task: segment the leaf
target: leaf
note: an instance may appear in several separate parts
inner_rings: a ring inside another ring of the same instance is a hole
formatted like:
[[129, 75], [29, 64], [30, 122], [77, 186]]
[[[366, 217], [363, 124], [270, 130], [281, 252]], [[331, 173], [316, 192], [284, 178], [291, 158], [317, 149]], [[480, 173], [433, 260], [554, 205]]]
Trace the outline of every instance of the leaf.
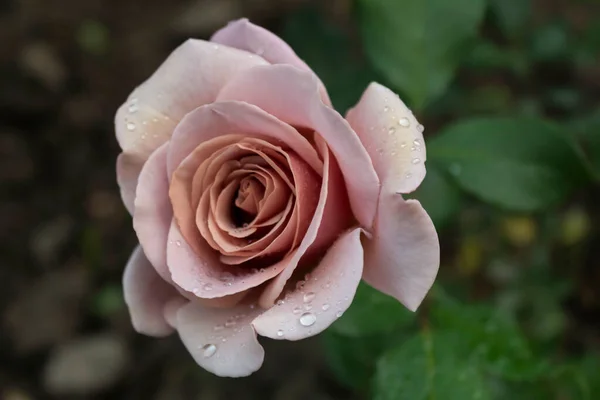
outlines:
[[544, 360], [539, 359], [534, 356], [527, 341], [517, 324], [507, 314], [501, 313], [488, 306], [467, 306], [447, 300], [432, 307], [431, 316], [435, 326], [446, 331], [455, 332], [461, 336], [473, 353], [477, 355], [488, 371], [507, 379], [518, 381], [527, 381], [538, 377], [548, 370]]
[[415, 400], [444, 399], [455, 400], [470, 399], [485, 400], [491, 397], [476, 360], [471, 357], [465, 357], [465, 346], [459, 334], [441, 332], [433, 334], [426, 330], [402, 344], [387, 351], [377, 363], [374, 381], [374, 400]]
[[374, 336], [364, 337], [348, 337], [337, 333], [333, 330], [329, 329], [321, 336], [323, 341], [326, 359], [332, 371], [338, 380], [346, 387], [365, 390], [370, 386], [371, 378], [374, 372], [376, 361], [388, 343], [385, 337]]
[[427, 173], [424, 180], [417, 190], [408, 197], [419, 200], [427, 212], [438, 229], [447, 224], [459, 212], [462, 200], [462, 196], [460, 191], [454, 182], [450, 181], [438, 167], [428, 162]]
[[383, 333], [388, 333], [400, 327], [406, 327], [412, 324], [415, 320], [414, 315], [395, 299], [376, 290], [366, 284], [361, 282], [351, 306], [331, 327], [330, 329], [346, 336], [357, 337]]
[[573, 131], [580, 142], [581, 142], [584, 150], [589, 160], [597, 178], [600, 178], [600, 112], [584, 117], [579, 118], [571, 122], [568, 126], [569, 131]]
[[391, 84], [406, 95], [413, 106], [420, 110], [429, 102], [442, 94], [452, 79], [459, 64], [465, 54], [466, 46], [470, 40], [475, 37], [478, 27], [484, 16], [485, 0], [357, 0], [357, 15], [366, 52], [375, 68], [384, 75]]
[[505, 36], [509, 38], [516, 38], [522, 36], [525, 32], [532, 15], [532, 7], [531, 0], [490, 0], [490, 7], [500, 28], [501, 28]]
[[440, 135], [430, 140], [428, 144], [428, 160], [441, 165], [452, 174], [458, 184], [465, 190], [485, 201], [507, 209], [519, 211], [537, 211], [557, 204], [573, 191], [588, 181], [590, 177], [585, 167], [582, 155], [572, 139], [566, 135], [558, 128], [545, 121], [527, 118], [478, 118], [457, 123], [444, 130]]
[[311, 8], [307, 8], [298, 12], [292, 13], [284, 23], [282, 37], [296, 52], [316, 73], [323, 81], [337, 110], [343, 113], [357, 102], [364, 90], [372, 80], [376, 80], [375, 75], [360, 54], [354, 52], [354, 47], [347, 36], [340, 28], [324, 20], [322, 14]]

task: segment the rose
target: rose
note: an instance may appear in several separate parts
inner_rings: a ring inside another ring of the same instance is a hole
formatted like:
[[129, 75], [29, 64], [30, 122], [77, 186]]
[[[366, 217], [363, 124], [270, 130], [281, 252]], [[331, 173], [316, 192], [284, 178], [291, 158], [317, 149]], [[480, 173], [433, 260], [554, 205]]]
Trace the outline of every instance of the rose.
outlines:
[[198, 364], [220, 376], [246, 376], [259, 368], [265, 356], [256, 334], [275, 339], [299, 340], [323, 331], [349, 307], [361, 279], [415, 311], [434, 281], [439, 263], [439, 244], [433, 224], [419, 202], [401, 197], [417, 188], [425, 175], [425, 148], [421, 126], [400, 99], [388, 89], [373, 82], [345, 119], [331, 107], [325, 88], [311, 70], [280, 38], [244, 20], [233, 22], [215, 34], [211, 41], [189, 40], [179, 47], [148, 80], [136, 89], [116, 114], [116, 135], [122, 150], [117, 160], [117, 175], [124, 203], [133, 216], [133, 222], [140, 244], [129, 260], [124, 273], [124, 293], [135, 330], [148, 335], [165, 336], [176, 330]]

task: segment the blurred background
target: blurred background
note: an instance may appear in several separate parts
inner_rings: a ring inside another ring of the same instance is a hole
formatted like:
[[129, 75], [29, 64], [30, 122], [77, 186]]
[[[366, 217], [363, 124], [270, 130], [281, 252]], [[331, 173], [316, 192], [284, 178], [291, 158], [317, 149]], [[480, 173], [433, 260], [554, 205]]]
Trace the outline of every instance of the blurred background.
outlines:
[[[1, 0], [0, 15], [0, 400], [68, 399], [277, 399], [383, 399], [546, 399], [571, 400], [600, 398], [600, 189], [600, 1], [593, 0], [147, 0]], [[206, 38], [229, 20], [244, 16], [282, 36], [323, 79], [338, 110], [342, 113], [356, 102], [369, 81], [376, 80], [397, 91], [425, 126], [429, 175], [415, 195], [424, 205], [439, 230], [443, 258], [438, 282], [417, 314], [410, 314], [394, 301], [362, 285], [352, 307], [324, 335], [300, 342], [274, 343], [265, 339], [266, 359], [263, 369], [248, 378], [233, 380], [214, 377], [196, 366], [176, 337], [149, 339], [133, 332], [121, 292], [121, 273], [136, 240], [131, 221], [120, 200], [113, 170], [118, 149], [113, 130], [113, 113], [135, 86], [147, 78], [176, 46], [189, 37]]]

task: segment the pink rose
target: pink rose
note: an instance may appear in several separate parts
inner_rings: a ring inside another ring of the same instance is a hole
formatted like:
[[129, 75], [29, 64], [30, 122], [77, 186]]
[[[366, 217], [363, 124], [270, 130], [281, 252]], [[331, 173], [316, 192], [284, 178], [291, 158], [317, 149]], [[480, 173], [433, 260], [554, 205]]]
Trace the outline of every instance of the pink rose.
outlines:
[[116, 135], [122, 150], [117, 161], [117, 176], [125, 206], [131, 212], [139, 243], [124, 272], [124, 292], [135, 330], [148, 335], [165, 336], [176, 330], [198, 364], [219, 376], [246, 376], [260, 368], [265, 354], [256, 333], [274, 339], [299, 340], [322, 332], [349, 307], [361, 278], [377, 289], [396, 298], [411, 310], [416, 310], [433, 283], [439, 266], [439, 244], [433, 224], [418, 201], [402, 199], [402, 194], [414, 191], [425, 177], [425, 148], [421, 126], [397, 95], [375, 82], [369, 86], [356, 106], [344, 118], [332, 108], [324, 87], [308, 66], [279, 37], [242, 19], [218, 31], [210, 41], [189, 40], [179, 47], [149, 79], [136, 89], [116, 114]]

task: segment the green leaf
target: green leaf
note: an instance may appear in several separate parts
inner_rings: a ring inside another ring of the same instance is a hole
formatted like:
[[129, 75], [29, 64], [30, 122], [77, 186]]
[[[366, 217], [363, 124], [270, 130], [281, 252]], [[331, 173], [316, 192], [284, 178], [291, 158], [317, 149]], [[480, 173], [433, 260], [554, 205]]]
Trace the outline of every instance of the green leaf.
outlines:
[[442, 94], [452, 79], [459, 64], [465, 54], [466, 46], [475, 35], [484, 15], [485, 0], [357, 0], [357, 14], [366, 51], [376, 69], [383, 74], [392, 85], [407, 96], [410, 104], [420, 111], [429, 102]]
[[600, 177], [600, 112], [585, 117], [579, 118], [571, 122], [568, 126], [569, 130], [573, 132], [578, 139], [582, 144], [584, 150], [589, 159], [597, 177]]
[[519, 381], [537, 378], [547, 370], [546, 361], [534, 357], [527, 341], [515, 321], [507, 315], [487, 306], [467, 306], [451, 301], [446, 300], [435, 304], [431, 311], [431, 315], [434, 325], [440, 329], [460, 334], [469, 347], [479, 358], [488, 371], [507, 379]]
[[480, 118], [460, 122], [449, 127], [428, 143], [428, 159], [442, 166], [451, 173], [462, 188], [485, 201], [507, 209], [519, 211], [537, 211], [557, 204], [574, 190], [587, 182], [590, 177], [585, 167], [582, 155], [572, 139], [566, 135], [557, 127], [541, 120], [526, 118]]
[[341, 335], [330, 329], [320, 336], [322, 337], [326, 359], [332, 371], [338, 380], [346, 387], [364, 390], [368, 389], [375, 369], [375, 363], [385, 348], [388, 344], [388, 340], [384, 337], [375, 336], [361, 337], [360, 338]]
[[531, 0], [490, 0], [490, 7], [495, 17], [497, 23], [507, 38], [516, 38], [524, 34], [532, 15], [532, 7]]
[[419, 200], [427, 212], [438, 229], [444, 226], [454, 217], [459, 213], [462, 200], [462, 196], [460, 191], [457, 186], [446, 177], [440, 168], [431, 163], [428, 163], [426, 176], [424, 180], [417, 190], [408, 197]]
[[415, 321], [414, 313], [410, 312], [400, 303], [395, 299], [384, 294], [361, 282], [351, 306], [331, 327], [330, 329], [346, 336], [357, 337], [391, 332], [398, 328], [410, 326]]
[[327, 89], [333, 103], [338, 111], [344, 112], [358, 101], [362, 93], [371, 81], [376, 80], [374, 72], [369, 68], [367, 63], [355, 49], [348, 37], [340, 28], [323, 19], [323, 15], [312, 8], [308, 8], [298, 12], [292, 13], [284, 23], [282, 37], [296, 52], [317, 74], [321, 78]]
[[470, 399], [485, 400], [491, 398], [488, 388], [476, 360], [472, 357], [465, 357], [465, 346], [459, 334], [451, 333], [432, 333], [425, 331], [386, 352], [377, 364], [374, 382], [374, 400], [419, 400], [442, 399], [455, 400]]

